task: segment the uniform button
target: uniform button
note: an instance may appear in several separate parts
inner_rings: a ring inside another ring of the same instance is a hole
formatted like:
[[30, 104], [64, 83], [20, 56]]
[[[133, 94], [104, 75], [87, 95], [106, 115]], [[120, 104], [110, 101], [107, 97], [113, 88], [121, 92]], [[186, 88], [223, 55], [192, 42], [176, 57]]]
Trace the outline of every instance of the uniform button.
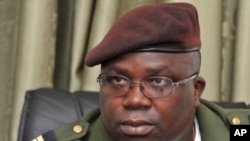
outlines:
[[239, 118], [238, 117], [234, 117], [232, 120], [232, 124], [235, 125], [240, 125], [240, 121], [241, 122]]
[[76, 125], [73, 127], [73, 131], [76, 133], [79, 133], [83, 131], [83, 127], [80, 125]]

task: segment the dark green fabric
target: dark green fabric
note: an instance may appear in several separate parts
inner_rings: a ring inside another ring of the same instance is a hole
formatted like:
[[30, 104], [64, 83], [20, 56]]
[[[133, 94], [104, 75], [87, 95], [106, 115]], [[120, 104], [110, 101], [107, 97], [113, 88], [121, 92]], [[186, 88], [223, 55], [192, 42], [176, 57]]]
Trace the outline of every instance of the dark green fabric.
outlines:
[[201, 100], [201, 104], [197, 110], [196, 114], [200, 128], [201, 136], [202, 137], [202, 141], [229, 141], [230, 139], [229, 140], [230, 134], [229, 136], [230, 130], [230, 125], [232, 125], [232, 119], [236, 117], [240, 119], [242, 125], [249, 125], [250, 123], [248, 117], [250, 114], [250, 109], [225, 109], [215, 104], [205, 100]]
[[[211, 102], [205, 100], [201, 100], [201, 105], [197, 108], [196, 116], [198, 121], [202, 139], [202, 141], [229, 141], [230, 124], [232, 124], [232, 120], [234, 117], [238, 117], [242, 124], [250, 124], [248, 117], [250, 114], [250, 109], [225, 109]], [[79, 141], [113, 141], [106, 132], [103, 126], [100, 116], [100, 109], [96, 109], [86, 115], [81, 119], [73, 123], [66, 125], [54, 130], [56, 134], [58, 141], [68, 141], [72, 140]], [[77, 125], [75, 124], [83, 125], [85, 130], [81, 133], [75, 134], [77, 133], [72, 132], [73, 125]]]

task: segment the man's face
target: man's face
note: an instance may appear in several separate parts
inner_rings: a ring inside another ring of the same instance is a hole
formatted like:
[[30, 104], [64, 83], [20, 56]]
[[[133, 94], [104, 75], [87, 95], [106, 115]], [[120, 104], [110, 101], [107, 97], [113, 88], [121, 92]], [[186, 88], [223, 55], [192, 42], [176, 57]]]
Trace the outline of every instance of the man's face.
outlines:
[[[142, 92], [139, 86], [132, 84], [128, 93], [124, 96], [114, 96], [114, 94], [101, 91], [100, 100], [101, 115], [105, 128], [110, 136], [116, 141], [188, 141], [193, 139], [193, 124], [196, 107], [199, 105], [199, 99], [205, 84], [205, 83], [201, 77], [198, 77], [182, 85], [175, 87], [170, 95], [166, 97], [154, 99], [146, 97]], [[144, 52], [142, 53], [131, 53], [124, 55], [113, 61], [108, 62], [102, 69], [102, 74], [120, 75], [129, 78], [131, 82], [139, 82], [142, 78], [158, 76], [171, 78], [175, 82], [186, 78], [196, 73], [192, 64], [192, 58], [189, 53], [181, 54], [159, 53], [154, 53]]]

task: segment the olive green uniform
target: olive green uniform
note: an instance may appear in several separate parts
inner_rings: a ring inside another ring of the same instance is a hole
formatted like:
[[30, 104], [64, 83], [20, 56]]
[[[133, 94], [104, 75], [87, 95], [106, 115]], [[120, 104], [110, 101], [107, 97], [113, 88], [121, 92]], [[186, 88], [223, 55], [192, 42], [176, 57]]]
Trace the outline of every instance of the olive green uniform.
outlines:
[[[197, 119], [199, 124], [200, 132], [202, 141], [229, 141], [230, 125], [240, 124], [245, 125], [250, 125], [250, 109], [225, 109], [211, 102], [205, 100], [201, 100], [201, 104], [198, 108], [196, 114]], [[106, 132], [103, 126], [100, 116], [100, 109], [96, 109], [91, 112], [80, 119], [70, 124], [65, 125], [38, 137], [33, 141], [113, 141]]]

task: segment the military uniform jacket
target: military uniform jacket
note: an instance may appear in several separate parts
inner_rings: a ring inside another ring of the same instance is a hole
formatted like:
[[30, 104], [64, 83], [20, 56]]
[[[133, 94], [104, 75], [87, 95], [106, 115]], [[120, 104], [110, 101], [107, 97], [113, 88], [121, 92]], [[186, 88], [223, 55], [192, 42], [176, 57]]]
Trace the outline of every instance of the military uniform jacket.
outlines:
[[[211, 102], [205, 100], [201, 100], [201, 104], [197, 110], [196, 115], [199, 125], [202, 141], [229, 141], [230, 135], [229, 136], [230, 130], [230, 125], [239, 124], [246, 125], [250, 125], [250, 109], [225, 109]], [[32, 141], [113, 141], [110, 137], [106, 132], [103, 126], [100, 116], [100, 109], [96, 109], [86, 115], [82, 118], [74, 122], [60, 127], [54, 130], [48, 132], [40, 136]]]

